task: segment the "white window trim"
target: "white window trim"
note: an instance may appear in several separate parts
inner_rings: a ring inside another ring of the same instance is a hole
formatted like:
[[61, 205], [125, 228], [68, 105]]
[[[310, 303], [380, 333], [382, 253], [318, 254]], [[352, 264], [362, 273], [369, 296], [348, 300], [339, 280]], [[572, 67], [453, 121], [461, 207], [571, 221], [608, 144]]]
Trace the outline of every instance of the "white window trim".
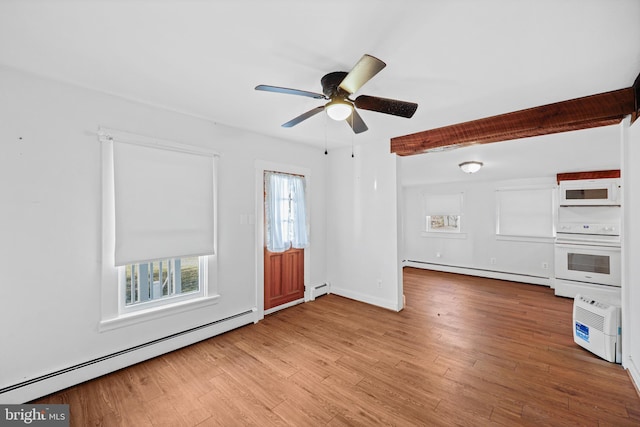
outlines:
[[158, 319], [188, 311], [211, 306], [218, 303], [220, 295], [209, 296], [175, 302], [168, 304], [121, 314], [117, 317], [100, 321], [99, 326], [99, 332], [103, 332], [133, 325], [140, 323]]
[[113, 141], [117, 140], [149, 146], [184, 151], [212, 153], [217, 163], [220, 154], [206, 148], [183, 144], [157, 138], [153, 138], [105, 128], [99, 128], [98, 139], [101, 143], [102, 181], [102, 236], [101, 273], [101, 318], [98, 324], [98, 331], [103, 332], [165, 317], [196, 309], [207, 307], [217, 304], [220, 297], [218, 293], [217, 241], [218, 223], [217, 206], [218, 182], [214, 179], [214, 218], [215, 254], [207, 256], [206, 278], [203, 282], [202, 295], [183, 300], [168, 299], [166, 304], [125, 313], [121, 308], [121, 288], [114, 256], [115, 242], [114, 184], [113, 165]]
[[421, 234], [422, 237], [431, 238], [435, 238], [458, 239], [467, 239], [468, 235], [467, 233], [449, 231], [431, 232], [426, 231], [422, 231]]
[[546, 243], [551, 244], [555, 243], [555, 237], [526, 236], [504, 235], [497, 235], [496, 233], [495, 240], [500, 241], [516, 241], [521, 242], [542, 243]]

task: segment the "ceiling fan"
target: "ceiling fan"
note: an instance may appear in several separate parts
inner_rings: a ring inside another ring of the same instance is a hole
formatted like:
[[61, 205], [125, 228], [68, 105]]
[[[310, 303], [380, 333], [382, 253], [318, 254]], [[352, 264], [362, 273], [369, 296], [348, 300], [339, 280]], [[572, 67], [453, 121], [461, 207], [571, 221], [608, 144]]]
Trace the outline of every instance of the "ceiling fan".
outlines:
[[365, 54], [352, 69], [350, 72], [331, 72], [322, 77], [321, 82], [323, 93], [319, 93], [267, 85], [257, 85], [254, 90], [282, 93], [326, 100], [330, 101], [322, 106], [318, 106], [283, 124], [282, 127], [292, 127], [324, 110], [333, 120], [346, 120], [356, 134], [362, 133], [368, 129], [362, 118], [358, 113], [356, 108], [408, 118], [412, 117], [419, 105], [415, 103], [365, 95], [361, 95], [354, 99], [349, 97], [356, 92], [367, 82], [386, 66], [384, 62], [370, 55]]

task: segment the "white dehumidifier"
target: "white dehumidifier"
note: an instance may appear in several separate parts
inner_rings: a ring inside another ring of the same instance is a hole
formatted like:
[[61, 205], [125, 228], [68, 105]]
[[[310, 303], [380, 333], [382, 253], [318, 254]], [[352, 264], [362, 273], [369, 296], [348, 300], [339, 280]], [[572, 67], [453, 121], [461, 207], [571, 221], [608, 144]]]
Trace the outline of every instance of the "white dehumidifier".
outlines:
[[574, 342], [602, 358], [610, 362], [621, 363], [621, 320], [620, 307], [603, 303], [581, 295], [577, 294], [574, 299], [573, 314], [573, 322], [574, 326], [573, 330]]

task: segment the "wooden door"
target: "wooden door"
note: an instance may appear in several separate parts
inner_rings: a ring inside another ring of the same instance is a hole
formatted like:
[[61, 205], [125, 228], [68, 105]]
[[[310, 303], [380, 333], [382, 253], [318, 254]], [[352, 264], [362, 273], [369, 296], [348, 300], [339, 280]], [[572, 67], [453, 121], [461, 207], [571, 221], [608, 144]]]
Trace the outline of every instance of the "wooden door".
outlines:
[[304, 249], [290, 249], [282, 253], [271, 252], [265, 247], [264, 252], [264, 308], [265, 310], [300, 299], [304, 298]]

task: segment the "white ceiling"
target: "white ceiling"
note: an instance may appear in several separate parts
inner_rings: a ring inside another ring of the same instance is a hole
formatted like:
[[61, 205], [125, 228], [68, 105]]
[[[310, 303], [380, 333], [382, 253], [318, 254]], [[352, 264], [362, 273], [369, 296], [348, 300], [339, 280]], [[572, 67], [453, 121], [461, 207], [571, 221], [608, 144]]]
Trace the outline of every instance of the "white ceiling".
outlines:
[[[383, 140], [436, 127], [631, 86], [640, 71], [640, 1], [636, 0], [384, 0], [240, 0], [178, 1], [164, 0], [66, 1], [1, 0], [0, 5], [0, 65], [13, 68], [209, 119], [215, 122], [304, 143], [330, 148]], [[357, 93], [416, 102], [420, 105], [412, 120], [366, 111], [360, 111], [370, 130], [356, 136], [345, 123], [331, 122], [323, 113], [287, 130], [279, 125], [320, 104], [320, 100], [253, 90], [256, 85], [265, 84], [321, 92], [320, 78], [330, 71], [349, 71], [365, 52], [386, 61], [387, 67]]]

